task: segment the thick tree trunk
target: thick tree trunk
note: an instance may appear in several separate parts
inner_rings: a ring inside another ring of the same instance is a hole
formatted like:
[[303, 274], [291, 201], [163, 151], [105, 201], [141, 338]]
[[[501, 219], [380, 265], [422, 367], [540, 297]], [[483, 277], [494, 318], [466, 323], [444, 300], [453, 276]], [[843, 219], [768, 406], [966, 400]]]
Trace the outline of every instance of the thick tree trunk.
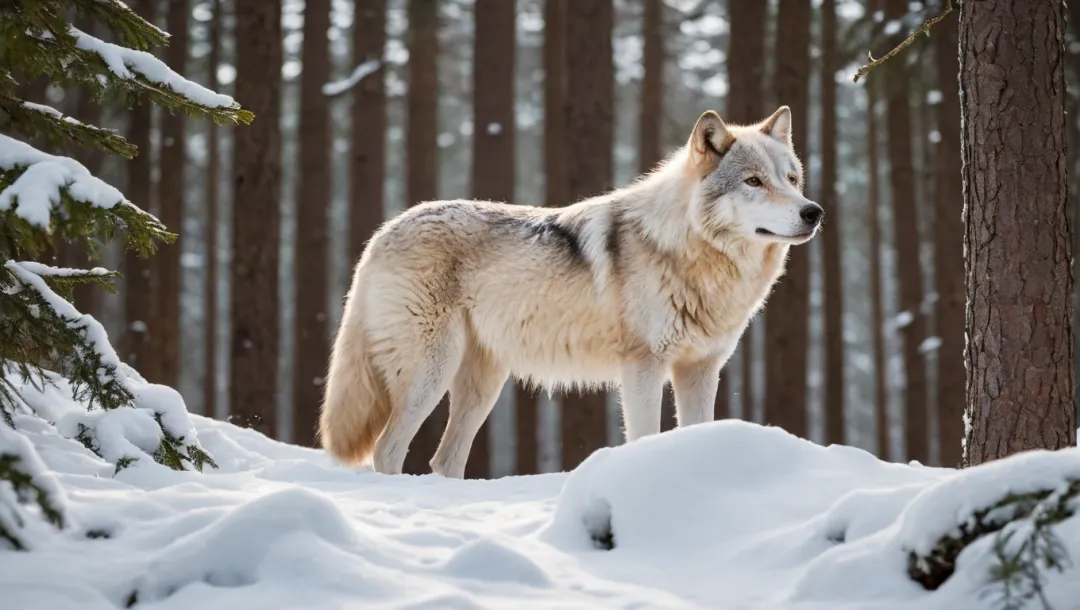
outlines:
[[[567, 91], [574, 93], [566, 97], [567, 161], [568, 196], [572, 201], [599, 194], [613, 186], [613, 152], [614, 71], [612, 51], [612, 33], [614, 22], [613, 0], [573, 0], [567, 3]], [[582, 394], [565, 394], [562, 401], [562, 469], [573, 469], [594, 451], [606, 445], [607, 436], [606, 397], [604, 392], [590, 392]]]
[[[516, 2], [512, 0], [475, 0], [475, 51], [473, 57], [474, 99], [472, 185], [473, 197], [477, 199], [507, 202], [513, 201], [515, 185], [515, 151], [514, 78], [516, 37], [515, 32]], [[490, 459], [489, 424], [485, 421], [474, 441], [466, 466], [466, 477], [471, 478], [486, 478], [490, 476]]]
[[326, 300], [328, 278], [327, 259], [328, 230], [327, 223], [331, 182], [331, 149], [329, 99], [321, 92], [330, 75], [329, 31], [331, 0], [306, 0], [304, 10], [299, 137], [299, 174], [296, 197], [297, 209], [295, 283], [295, 299], [293, 377], [293, 420], [292, 443], [313, 447], [329, 351]]
[[[213, 121], [209, 121], [207, 139], [206, 206], [206, 249], [205, 260], [206, 270], [204, 338], [205, 344], [205, 374], [203, 392], [203, 413], [209, 417], [215, 416], [217, 403], [217, 360], [218, 342], [217, 338], [218, 316], [218, 259], [220, 214], [219, 129]], [[211, 3], [211, 36], [209, 58], [208, 88], [217, 92], [219, 85], [217, 70], [220, 64], [224, 16], [221, 1]]]
[[[727, 68], [729, 84], [725, 119], [737, 124], [748, 124], [765, 118], [764, 93], [766, 50], [766, 22], [768, 14], [768, 3], [733, 0], [728, 3], [731, 28]], [[754, 388], [754, 354], [751, 329], [756, 322], [751, 322], [743, 336], [738, 348], [741, 360], [743, 420], [752, 420], [755, 401]]]
[[236, 129], [233, 156], [233, 212], [231, 288], [232, 302], [231, 313], [230, 420], [238, 425], [253, 428], [271, 437], [276, 434], [276, 416], [278, 345], [278, 283], [280, 223], [281, 136], [279, 126], [281, 99], [282, 33], [280, 4], [261, 0], [236, 0], [236, 99], [255, 114], [256, 119], [251, 125]]
[[[434, 0], [408, 0], [409, 31], [409, 80], [406, 127], [406, 199], [408, 206], [437, 199], [438, 155], [437, 137], [438, 133], [438, 2]], [[448, 402], [444, 396], [434, 411], [421, 426], [413, 440], [404, 465], [404, 472], [411, 474], [430, 473], [429, 463], [435, 453], [447, 420]]]
[[1067, 217], [1064, 93], [1064, 3], [998, 0], [961, 3], [959, 29], [964, 208], [965, 212], [967, 372], [968, 426], [963, 463], [972, 466], [1030, 449], [1056, 449], [1076, 445], [1073, 336], [1070, 315], [1072, 233]]
[[[152, 329], [148, 326], [154, 311], [154, 279], [151, 270], [151, 259], [141, 257], [132, 250], [128, 250], [125, 255], [124, 266], [124, 285], [125, 323], [122, 344], [122, 359], [146, 377], [153, 378], [150, 368]], [[137, 156], [130, 161], [128, 168], [128, 185], [124, 195], [144, 210], [153, 210], [153, 154], [151, 140], [152, 118], [150, 104], [136, 104], [130, 114], [129, 132], [127, 138], [138, 150]], [[157, 3], [153, 0], [138, 0], [132, 4], [133, 10], [152, 24], [157, 21]]]
[[935, 194], [937, 211], [934, 224], [935, 255], [934, 259], [937, 300], [936, 334], [942, 339], [938, 352], [938, 383], [937, 400], [939, 431], [939, 452], [941, 465], [956, 468], [961, 462], [964, 432], [963, 413], [965, 400], [964, 328], [964, 309], [965, 303], [963, 197], [961, 181], [960, 108], [958, 85], [958, 39], [956, 19], [948, 19], [936, 26], [934, 49], [938, 84], [942, 97], [938, 107], [938, 128], [941, 138], [937, 145]]
[[641, 173], [649, 172], [662, 157], [660, 138], [663, 112], [665, 50], [664, 46], [663, 29], [665, 14], [664, 0], [644, 0], [643, 33], [644, 42], [643, 61], [644, 72], [641, 91], [641, 106], [639, 118], [639, 152], [638, 166]]
[[[156, 364], [152, 365], [153, 376], [148, 380], [173, 387], [178, 386], [180, 373], [180, 299], [182, 276], [181, 260], [186, 183], [186, 114], [181, 111], [172, 112], [164, 111], [162, 115], [161, 148], [161, 175], [159, 189], [160, 218], [167, 228], [179, 236], [173, 244], [162, 244], [155, 255], [156, 271], [156, 286], [155, 309], [151, 326], [155, 331], [154, 347], [151, 353]], [[170, 42], [165, 52], [165, 61], [173, 69], [182, 74], [186, 73], [188, 50], [188, 26], [190, 7], [187, 0], [175, 0], [170, 3], [166, 19]]]
[[[886, 94], [887, 130], [893, 224], [896, 232], [900, 300], [899, 305], [902, 315], [910, 316], [910, 322], [900, 326], [906, 381], [904, 410], [905, 458], [927, 463], [929, 457], [926, 373], [925, 361], [919, 347], [925, 336], [925, 318], [922, 312], [923, 295], [920, 250], [918, 211], [915, 198], [915, 174], [913, 165], [911, 111], [909, 101], [909, 74], [905, 61], [887, 63], [884, 67], [887, 76], [883, 84]], [[908, 8], [907, 0], [887, 0], [885, 5], [886, 19], [899, 20], [906, 16]], [[897, 44], [906, 35], [902, 31], [889, 39], [889, 47]]]
[[823, 245], [824, 288], [825, 388], [824, 404], [825, 412], [825, 444], [843, 444], [845, 440], [845, 359], [844, 354], [842, 254], [840, 240], [842, 217], [835, 185], [837, 178], [837, 109], [835, 73], [838, 66], [836, 54], [836, 0], [824, 0], [822, 7], [822, 67], [820, 103], [822, 111], [821, 126], [821, 182], [819, 204], [824, 208], [828, 225], [822, 235]]
[[382, 62], [387, 39], [386, 30], [386, 0], [357, 0], [355, 7], [353, 50], [353, 61], [355, 65], [372, 60], [380, 61], [380, 68], [356, 85], [352, 92], [352, 135], [351, 139], [349, 261], [353, 265], [358, 261], [368, 240], [384, 219], [384, 184], [386, 168], [386, 142], [387, 120], [385, 74]]
[[867, 124], [868, 197], [868, 236], [870, 245], [869, 260], [869, 275], [871, 307], [871, 346], [874, 375], [874, 409], [877, 438], [877, 456], [887, 461], [891, 454], [891, 448], [887, 398], [885, 345], [883, 333], [884, 325], [884, 315], [882, 285], [882, 265], [881, 256], [882, 240], [880, 222], [880, 172], [877, 106], [878, 84], [872, 80], [866, 84], [868, 97]]
[[[766, 307], [766, 347], [765, 423], [780, 427], [795, 435], [804, 436], [808, 435], [807, 418], [807, 386], [809, 295], [809, 273], [808, 246], [791, 248], [785, 274], [774, 289]], [[808, 106], [810, 63], [810, 24], [812, 20], [810, 0], [780, 0], [776, 52], [775, 95], [779, 103], [791, 106], [794, 144], [799, 157], [807, 163]]]

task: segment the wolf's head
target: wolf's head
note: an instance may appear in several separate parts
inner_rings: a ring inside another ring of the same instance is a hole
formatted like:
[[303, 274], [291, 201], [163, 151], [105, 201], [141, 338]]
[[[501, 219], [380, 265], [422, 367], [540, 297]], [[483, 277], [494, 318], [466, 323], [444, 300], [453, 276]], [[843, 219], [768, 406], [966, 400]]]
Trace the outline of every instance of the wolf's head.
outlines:
[[727, 126], [716, 112], [707, 111], [699, 118], [689, 140], [687, 161], [690, 172], [698, 181], [690, 203], [691, 222], [702, 237], [711, 242], [725, 240], [733, 236], [755, 241], [792, 244], [805, 243], [814, 236], [823, 218], [822, 208], [802, 195], [803, 169], [792, 145], [792, 117], [789, 107], [783, 106], [762, 122], [747, 126]]

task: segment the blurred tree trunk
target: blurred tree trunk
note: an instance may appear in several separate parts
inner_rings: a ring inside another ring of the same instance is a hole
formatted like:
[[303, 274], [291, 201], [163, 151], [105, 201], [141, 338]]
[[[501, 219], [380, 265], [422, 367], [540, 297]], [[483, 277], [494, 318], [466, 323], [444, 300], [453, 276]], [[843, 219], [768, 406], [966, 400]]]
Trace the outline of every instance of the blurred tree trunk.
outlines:
[[[162, 244], [154, 259], [157, 269], [155, 307], [150, 325], [155, 331], [154, 348], [151, 353], [155, 363], [151, 368], [153, 375], [148, 380], [173, 387], [178, 386], [180, 373], [180, 298], [182, 278], [181, 255], [183, 250], [186, 180], [186, 115], [183, 111], [170, 112], [166, 110], [162, 114], [161, 151], [161, 167], [159, 191], [160, 218], [166, 227], [180, 237], [172, 244]], [[190, 15], [190, 6], [187, 0], [170, 1], [165, 22], [171, 39], [165, 51], [165, 61], [173, 70], [185, 75], [188, 52], [188, 23]]]
[[[218, 259], [220, 214], [219, 129], [213, 121], [208, 121], [207, 145], [206, 204], [206, 249], [205, 260], [206, 270], [204, 339], [205, 343], [205, 374], [203, 392], [204, 407], [202, 412], [208, 417], [213, 417], [216, 411], [217, 400], [218, 298]], [[211, 34], [209, 61], [208, 88], [216, 92], [219, 86], [218, 69], [221, 62], [221, 53], [224, 13], [222, 5], [225, 0], [217, 0], [210, 3], [211, 16], [210, 20]]]
[[965, 399], [964, 385], [965, 381], [964, 344], [965, 304], [963, 195], [961, 182], [960, 105], [957, 77], [959, 69], [957, 19], [951, 18], [937, 25], [933, 38], [938, 88], [943, 96], [937, 107], [940, 140], [937, 145], [935, 194], [937, 210], [934, 226], [935, 254], [935, 278], [937, 297], [936, 334], [942, 339], [938, 352], [938, 390], [939, 453], [942, 466], [955, 467], [960, 466], [964, 431], [963, 414]]
[[[514, 200], [515, 180], [515, 145], [514, 84], [516, 40], [515, 32], [516, 4], [515, 0], [476, 0], [474, 11], [475, 25], [475, 50], [473, 56], [474, 95], [472, 185], [473, 197], [482, 200], [509, 202]], [[466, 466], [466, 477], [471, 478], [490, 478], [490, 425], [485, 421], [475, 439]]]
[[314, 446], [323, 382], [326, 373], [329, 351], [327, 320], [328, 250], [328, 214], [332, 176], [329, 100], [322, 92], [322, 87], [330, 78], [329, 28], [331, 0], [305, 0], [300, 91], [299, 151], [299, 172], [296, 197], [297, 211], [296, 241], [293, 382], [293, 419], [292, 442], [304, 446]]
[[[566, 87], [566, 0], [544, 0], [544, 13], [543, 69], [545, 73], [544, 84], [544, 140], [545, 205], [549, 207], [559, 207], [567, 204], [565, 95]], [[536, 390], [519, 381], [515, 386], [516, 442], [516, 473], [521, 474], [534, 474], [539, 472], [539, 420], [538, 397]]]
[[967, 416], [970, 421], [962, 463], [968, 467], [1031, 449], [1057, 449], [1076, 445], [1073, 336], [1070, 317], [1072, 232], [1067, 217], [1064, 91], [1064, 3], [1032, 3], [1010, 0], [961, 3], [959, 29], [961, 110], [967, 294]]
[[[438, 159], [438, 2], [434, 0], [408, 0], [408, 20], [409, 80], [407, 100], [406, 137], [406, 204], [413, 205], [437, 198]], [[421, 426], [413, 440], [404, 465], [404, 473], [418, 474], [431, 472], [429, 465], [443, 433], [448, 413], [448, 402], [445, 395], [434, 411]]]
[[282, 144], [279, 123], [281, 104], [282, 22], [280, 4], [263, 0], [236, 0], [236, 66], [235, 97], [257, 116], [251, 125], [236, 129], [233, 153], [233, 214], [231, 287], [232, 303], [231, 310], [230, 421], [272, 437], [276, 435], [276, 416], [278, 345], [278, 280], [280, 237], [281, 153]]
[[[153, 379], [150, 369], [151, 328], [148, 326], [154, 311], [154, 279], [151, 272], [151, 259], [139, 257], [132, 249], [125, 252], [124, 267], [125, 326], [123, 335], [121, 359], [148, 378]], [[138, 154], [130, 162], [128, 168], [128, 186], [124, 193], [127, 198], [144, 210], [153, 210], [153, 154], [151, 141], [152, 117], [150, 104], [135, 104], [130, 114], [128, 141], [138, 148]], [[157, 3], [153, 0], [137, 0], [130, 5], [134, 11], [151, 23], [157, 23]], [[174, 232], [177, 227], [168, 227]]]
[[[764, 107], [764, 84], [765, 80], [767, 3], [729, 0], [729, 16], [731, 27], [727, 67], [729, 86], [725, 119], [737, 124], [749, 124], [763, 119], [767, 116]], [[738, 347], [742, 364], [742, 390], [743, 420], [752, 421], [755, 400], [754, 391], [754, 355], [751, 329], [753, 320], [745, 332]]]
[[[599, 194], [611, 188], [613, 179], [614, 71], [612, 52], [612, 34], [614, 23], [614, 0], [573, 0], [567, 3], [567, 44], [566, 49], [567, 91], [573, 94], [566, 97], [567, 168], [568, 202]], [[593, 452], [607, 444], [606, 393], [602, 392], [566, 393], [562, 401], [562, 470], [572, 470]]]
[[838, 68], [836, 42], [836, 0], [824, 0], [822, 6], [822, 63], [820, 104], [822, 109], [821, 126], [821, 182], [819, 203], [825, 210], [827, 225], [821, 236], [823, 240], [824, 299], [825, 377], [825, 444], [843, 444], [845, 440], [845, 372], [843, 312], [843, 269], [840, 239], [842, 216], [836, 191], [837, 171], [837, 100], [835, 74]]
[[[915, 175], [913, 163], [909, 71], [904, 60], [884, 64], [883, 84], [886, 96], [887, 130], [891, 196], [897, 251], [901, 316], [910, 316], [910, 323], [900, 325], [906, 381], [904, 410], [905, 458], [927, 464], [929, 459], [926, 369], [919, 343], [925, 338], [925, 318], [922, 312], [923, 295], [918, 216], [915, 194]], [[886, 20], [901, 20], [907, 15], [907, 0], [887, 0], [885, 6]], [[888, 46], [896, 46], [907, 34], [902, 31], [889, 38]]]
[[880, 223], [881, 195], [877, 108], [879, 83], [871, 79], [865, 84], [868, 98], [867, 121], [868, 202], [869, 274], [871, 309], [870, 323], [871, 327], [871, 345], [874, 375], [874, 410], [877, 435], [877, 456], [887, 461], [891, 454], [891, 448], [887, 397], [885, 344], [883, 335], [884, 317], [882, 286], [882, 263], [881, 258], [882, 240]]
[[[766, 309], [766, 344], [765, 424], [778, 426], [793, 434], [804, 437], [808, 434], [807, 417], [807, 384], [809, 296], [809, 245], [791, 248], [785, 274], [774, 288]], [[807, 152], [809, 124], [808, 102], [810, 67], [810, 25], [812, 17], [810, 0], [780, 0], [779, 6], [774, 89], [778, 103], [791, 107], [795, 150], [804, 162], [808, 162]]]
[[643, 33], [644, 42], [643, 61], [644, 73], [641, 90], [641, 106], [639, 118], [639, 150], [638, 168], [641, 173], [649, 172], [662, 158], [660, 138], [663, 112], [665, 50], [663, 37], [664, 14], [664, 0], [644, 0]]
[[386, 142], [387, 120], [385, 78], [383, 59], [387, 38], [386, 31], [386, 0], [357, 0], [355, 8], [353, 47], [353, 62], [357, 66], [366, 61], [380, 61], [379, 68], [361, 81], [352, 89], [352, 126], [350, 176], [350, 206], [349, 259], [350, 265], [356, 265], [367, 242], [384, 219], [384, 186], [386, 167]]

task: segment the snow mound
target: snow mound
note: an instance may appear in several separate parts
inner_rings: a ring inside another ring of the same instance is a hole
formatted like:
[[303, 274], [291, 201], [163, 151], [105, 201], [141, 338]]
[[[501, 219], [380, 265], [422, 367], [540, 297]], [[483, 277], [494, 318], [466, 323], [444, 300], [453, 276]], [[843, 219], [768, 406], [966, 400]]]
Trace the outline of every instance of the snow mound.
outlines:
[[444, 567], [445, 572], [456, 577], [507, 583], [516, 583], [532, 587], [550, 587], [550, 581], [543, 569], [528, 557], [504, 544], [488, 539], [481, 539], [464, 545], [453, 554]]

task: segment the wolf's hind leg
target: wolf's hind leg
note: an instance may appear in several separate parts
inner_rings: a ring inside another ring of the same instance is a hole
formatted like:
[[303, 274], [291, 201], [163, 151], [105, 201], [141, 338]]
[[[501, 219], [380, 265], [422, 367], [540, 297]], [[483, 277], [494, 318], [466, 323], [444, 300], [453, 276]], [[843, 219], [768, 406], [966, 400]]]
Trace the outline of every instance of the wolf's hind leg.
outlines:
[[438, 448], [430, 463], [434, 472], [449, 478], [463, 478], [466, 464], [476, 435], [491, 411], [509, 375], [508, 367], [495, 362], [491, 354], [474, 340], [470, 340], [463, 361], [454, 378], [450, 392], [450, 407], [448, 423]]
[[661, 406], [665, 377], [664, 365], [660, 362], [652, 359], [627, 363], [622, 366], [620, 394], [624, 424], [625, 438], [629, 442], [650, 434], [659, 434], [661, 427]]
[[454, 375], [461, 362], [464, 344], [463, 335], [448, 330], [424, 353], [421, 366], [414, 368], [411, 378], [403, 376], [397, 392], [392, 391], [394, 404], [393, 411], [387, 424], [375, 445], [373, 465], [376, 472], [388, 474], [401, 474], [409, 446], [422, 424], [431, 414], [447, 390]]
[[679, 427], [714, 421], [714, 404], [718, 387], [719, 373], [725, 359], [717, 358], [710, 358], [690, 363], [678, 363], [674, 366], [672, 379]]

